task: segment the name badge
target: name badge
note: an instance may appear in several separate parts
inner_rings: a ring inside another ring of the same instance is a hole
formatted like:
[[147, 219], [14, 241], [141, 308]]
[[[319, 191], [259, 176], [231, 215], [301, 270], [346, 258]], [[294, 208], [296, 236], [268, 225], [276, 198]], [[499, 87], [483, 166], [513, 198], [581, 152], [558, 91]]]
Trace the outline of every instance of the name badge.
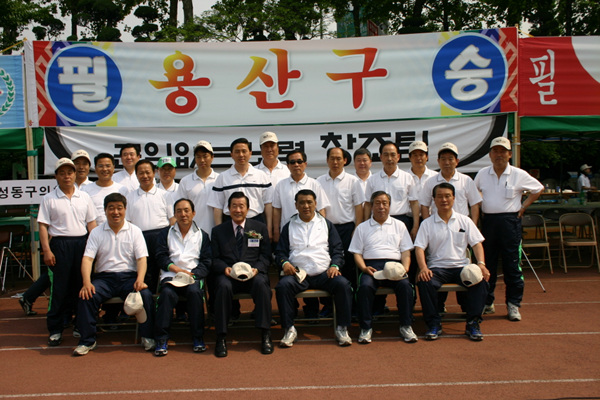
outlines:
[[260, 239], [255, 239], [251, 238], [249, 239], [248, 240], [248, 247], [259, 247], [260, 245]]

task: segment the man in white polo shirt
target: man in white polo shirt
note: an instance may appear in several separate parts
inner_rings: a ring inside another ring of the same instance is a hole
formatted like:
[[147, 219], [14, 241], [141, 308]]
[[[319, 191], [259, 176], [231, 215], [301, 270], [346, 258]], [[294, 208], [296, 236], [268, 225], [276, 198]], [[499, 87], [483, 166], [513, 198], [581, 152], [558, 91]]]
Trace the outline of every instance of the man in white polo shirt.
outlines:
[[412, 329], [413, 288], [406, 276], [400, 277], [387, 276], [384, 270], [388, 262], [401, 262], [404, 272], [408, 272], [411, 263], [410, 252], [413, 248], [412, 240], [404, 224], [389, 216], [389, 212], [391, 199], [390, 195], [382, 191], [375, 191], [371, 198], [372, 218], [360, 224], [356, 229], [349, 248], [349, 252], [354, 254], [355, 263], [361, 272], [357, 296], [359, 319], [361, 330], [358, 342], [362, 344], [371, 343], [373, 306], [376, 291], [379, 286], [391, 287], [395, 291], [400, 325], [399, 332], [405, 342], [416, 342], [417, 338]]
[[173, 224], [175, 222], [172, 198], [163, 189], [159, 189], [155, 184], [155, 165], [150, 161], [146, 159], [138, 161], [135, 167], [136, 175], [140, 185], [138, 189], [128, 192], [127, 199], [128, 205], [126, 215], [127, 220], [142, 229], [148, 249], [148, 254], [146, 278], [146, 282], [151, 292], [155, 293], [157, 289], [159, 270], [156, 263], [155, 252], [155, 244], [156, 238], [161, 229]]
[[[212, 254], [210, 241], [207, 233], [198, 228], [193, 219], [195, 214], [194, 205], [190, 199], [178, 199], [174, 206], [176, 222], [173, 226], [163, 229], [157, 239], [156, 258], [161, 271], [161, 288], [157, 303], [157, 310], [155, 322], [155, 337], [157, 344], [155, 351], [155, 356], [165, 356], [168, 351], [169, 330], [173, 314], [173, 309], [177, 304], [179, 296], [183, 295], [186, 299], [194, 352], [204, 352], [206, 348], [203, 337], [204, 331], [204, 310], [202, 280], [208, 276], [212, 261]], [[181, 275], [188, 280], [180, 279]]]
[[274, 189], [279, 181], [290, 176], [290, 172], [288, 168], [278, 160], [279, 152], [279, 148], [277, 135], [275, 133], [267, 131], [260, 135], [259, 142], [261, 151], [262, 161], [255, 167], [259, 170], [265, 172], [271, 181]]
[[360, 180], [364, 192], [366, 189], [366, 185], [368, 180], [372, 174], [371, 172], [372, 160], [372, 155], [370, 151], [366, 148], [358, 148], [354, 153], [353, 158], [355, 171], [353, 175], [357, 176]]
[[177, 192], [175, 196], [176, 199], [185, 198], [193, 200], [196, 212], [194, 219], [198, 227], [210, 235], [214, 226], [215, 226], [213, 208], [208, 205], [208, 199], [212, 191], [212, 188], [219, 174], [214, 171], [211, 166], [214, 159], [214, 152], [211, 144], [204, 140], [200, 140], [194, 147], [194, 161], [196, 166], [195, 171], [181, 179]]
[[88, 232], [96, 227], [96, 215], [93, 203], [88, 194], [79, 190], [75, 185], [75, 176], [76, 172], [74, 162], [67, 158], [61, 158], [55, 164], [55, 176], [58, 185], [55, 189], [44, 197], [40, 206], [38, 216], [40, 243], [42, 248], [44, 261], [49, 271], [51, 290], [51, 294], [47, 316], [47, 326], [49, 333], [48, 345], [57, 347], [62, 341], [63, 324], [66, 318], [70, 319], [77, 297], [77, 291], [81, 282], [80, 267]]
[[[543, 185], [523, 170], [509, 165], [509, 161], [512, 156], [510, 141], [504, 137], [497, 137], [491, 142], [489, 154], [492, 165], [479, 171], [474, 182], [483, 195], [483, 203], [482, 232], [485, 238], [484, 247], [488, 263], [488, 268], [491, 274], [490, 287], [486, 301], [486, 313], [495, 313], [494, 300], [494, 294], [497, 278], [497, 269], [498, 257], [502, 256], [503, 273], [506, 290], [507, 317], [510, 321], [521, 321], [520, 309], [524, 288], [524, 280], [519, 261], [522, 232], [521, 218], [526, 210], [540, 195], [543, 189]], [[526, 191], [530, 192], [527, 198], [521, 203], [523, 195]]]
[[173, 197], [177, 191], [179, 184], [175, 181], [176, 173], [176, 169], [177, 165], [175, 159], [169, 156], [160, 158], [157, 164], [158, 171], [159, 177], [159, 181], [156, 186], [166, 191], [169, 195]]
[[466, 286], [461, 277], [464, 268], [471, 264], [466, 247], [470, 245], [477, 260], [476, 268], [481, 270], [479, 283], [472, 282], [468, 289], [464, 304], [467, 320], [465, 332], [471, 340], [478, 341], [483, 339], [479, 326], [487, 292], [487, 284], [490, 274], [486, 267], [482, 243], [484, 239], [477, 227], [471, 219], [453, 210], [455, 195], [455, 188], [449, 182], [443, 182], [433, 187], [433, 195], [436, 207], [436, 213], [422, 222], [414, 245], [419, 268], [417, 283], [424, 317], [427, 327], [425, 338], [429, 340], [436, 340], [442, 332], [441, 319], [437, 304], [438, 300], [437, 292], [444, 283], [455, 283]]
[[120, 154], [121, 162], [124, 169], [114, 174], [113, 180], [118, 183], [122, 184], [124, 186], [130, 191], [137, 189], [139, 185], [135, 171], [135, 166], [140, 159], [141, 159], [140, 148], [139, 144], [128, 143], [121, 147]]
[[[342, 243], [337, 232], [332, 223], [316, 212], [317, 206], [317, 199], [315, 193], [309, 189], [304, 189], [297, 192], [295, 201], [298, 214], [292, 217], [282, 230], [276, 253], [276, 262], [282, 269], [284, 275], [275, 288], [278, 306], [282, 320], [281, 324], [285, 334], [280, 343], [280, 347], [291, 347], [298, 336], [294, 324], [294, 317], [296, 310], [295, 297], [298, 293], [308, 289], [321, 289], [333, 294], [337, 312], [336, 338], [340, 346], [348, 346], [353, 343], [348, 333], [348, 328], [351, 323], [351, 313], [352, 291], [350, 282], [342, 276], [340, 270], [344, 263]], [[301, 268], [306, 274], [305, 278], [300, 281], [296, 275]]]
[[108, 153], [100, 153], [94, 158], [95, 171], [98, 176], [98, 180], [82, 188], [83, 191], [89, 194], [96, 208], [97, 220], [96, 218], [97, 225], [99, 225], [106, 221], [106, 215], [104, 211], [104, 198], [111, 193], [120, 193], [125, 196], [127, 195], [128, 191], [124, 186], [113, 181], [112, 179], [114, 172], [114, 157]]
[[76, 168], [76, 176], [75, 183], [77, 188], [81, 189], [87, 185], [92, 183], [88, 177], [90, 171], [91, 161], [89, 154], [84, 149], [79, 149], [72, 153], [71, 158]]
[[[147, 351], [154, 346], [153, 335], [153, 298], [144, 281], [146, 266], [147, 249], [141, 230], [125, 220], [127, 202], [125, 197], [119, 193], [111, 193], [104, 200], [107, 221], [97, 227], [90, 234], [81, 265], [81, 271], [83, 282], [79, 295], [78, 314], [77, 323], [81, 336], [78, 346], [74, 349], [73, 356], [83, 356], [97, 347], [96, 338], [96, 319], [100, 305], [110, 298], [118, 296], [125, 299], [131, 291], [139, 292], [141, 296], [146, 319], [140, 326], [141, 343]], [[94, 260], [95, 264], [93, 278], [92, 273]]]

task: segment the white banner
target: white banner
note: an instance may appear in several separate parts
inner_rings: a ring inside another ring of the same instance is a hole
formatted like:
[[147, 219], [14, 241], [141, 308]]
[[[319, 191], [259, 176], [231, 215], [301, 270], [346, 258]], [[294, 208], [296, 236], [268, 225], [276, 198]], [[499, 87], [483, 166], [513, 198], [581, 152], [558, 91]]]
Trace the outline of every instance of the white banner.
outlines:
[[49, 193], [57, 185], [56, 180], [52, 179], [42, 179], [40, 180], [16, 180], [0, 181], [0, 205], [24, 205], [41, 204], [43, 196]]
[[[507, 115], [479, 117], [392, 121], [346, 124], [266, 126], [210, 128], [172, 128], [168, 129], [154, 128], [143, 129], [137, 128], [47, 128], [45, 140], [45, 174], [52, 174], [58, 157], [69, 157], [76, 149], [85, 149], [92, 158], [100, 152], [106, 152], [114, 155], [120, 168], [119, 149], [126, 143], [140, 144], [142, 156], [156, 162], [161, 156], [174, 156], [178, 163], [177, 179], [193, 171], [193, 146], [200, 140], [209, 140], [215, 152], [213, 168], [219, 172], [231, 166], [232, 162], [229, 150], [230, 142], [243, 136], [251, 142], [253, 153], [251, 162], [256, 165], [260, 160], [259, 135], [266, 130], [273, 131], [278, 135], [280, 148], [280, 159], [285, 162], [285, 155], [293, 149], [300, 149], [308, 155], [307, 173], [314, 178], [327, 172], [326, 153], [328, 148], [339, 146], [352, 153], [360, 147], [368, 148], [373, 154], [373, 171], [381, 168], [379, 161], [379, 147], [382, 142], [390, 140], [398, 144], [401, 150], [400, 168], [407, 170], [411, 167], [408, 158], [408, 145], [415, 140], [422, 140], [429, 144], [430, 154], [429, 167], [437, 170], [437, 150], [444, 142], [451, 142], [457, 145], [459, 150], [459, 171], [467, 173], [475, 172], [491, 163], [488, 158], [489, 144], [494, 137], [506, 135]], [[346, 171], [353, 172], [355, 168], [348, 166]]]

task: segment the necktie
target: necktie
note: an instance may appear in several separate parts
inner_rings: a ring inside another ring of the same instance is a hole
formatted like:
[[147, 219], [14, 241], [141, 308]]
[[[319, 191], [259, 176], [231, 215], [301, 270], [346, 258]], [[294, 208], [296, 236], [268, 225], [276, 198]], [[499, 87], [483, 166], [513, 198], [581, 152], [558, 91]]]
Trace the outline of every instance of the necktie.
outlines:
[[241, 257], [243, 249], [243, 228], [239, 224], [236, 229], [236, 242], [238, 254], [239, 257]]

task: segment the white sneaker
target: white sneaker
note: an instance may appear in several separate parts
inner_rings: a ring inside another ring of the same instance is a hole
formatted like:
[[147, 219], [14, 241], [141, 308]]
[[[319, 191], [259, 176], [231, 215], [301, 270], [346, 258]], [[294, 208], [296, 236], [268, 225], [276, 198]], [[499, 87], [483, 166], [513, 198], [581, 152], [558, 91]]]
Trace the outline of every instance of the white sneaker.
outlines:
[[509, 302], [507, 302], [507, 306], [508, 318], [511, 321], [519, 321], [521, 320], [521, 316], [519, 311], [519, 307]]
[[494, 314], [495, 312], [495, 308], [494, 304], [490, 304], [492, 305], [486, 305], [484, 309], [483, 314]]
[[407, 326], [401, 326], [399, 329], [400, 335], [406, 343], [413, 343], [418, 341], [418, 337], [416, 335], [413, 331], [412, 327], [409, 325], [405, 325]]
[[97, 348], [97, 342], [94, 342], [93, 344], [89, 346], [83, 345], [79, 345], [75, 348], [73, 352], [73, 356], [82, 356], [88, 354], [88, 352], [93, 350]]
[[297, 332], [295, 327], [291, 325], [286, 331], [286, 332], [279, 345], [281, 347], [292, 347], [297, 338]]
[[362, 344], [366, 344], [371, 343], [372, 339], [372, 330], [371, 328], [369, 329], [361, 329], [360, 334], [358, 339], [358, 343]]
[[347, 327], [339, 326], [338, 326], [335, 331], [337, 340], [338, 340], [338, 344], [341, 346], [349, 346], [353, 343], [348, 333]]
[[154, 340], [155, 339], [142, 337], [141, 340], [141, 344], [143, 347], [145, 351], [149, 351], [154, 350], [156, 346], [156, 341]]

